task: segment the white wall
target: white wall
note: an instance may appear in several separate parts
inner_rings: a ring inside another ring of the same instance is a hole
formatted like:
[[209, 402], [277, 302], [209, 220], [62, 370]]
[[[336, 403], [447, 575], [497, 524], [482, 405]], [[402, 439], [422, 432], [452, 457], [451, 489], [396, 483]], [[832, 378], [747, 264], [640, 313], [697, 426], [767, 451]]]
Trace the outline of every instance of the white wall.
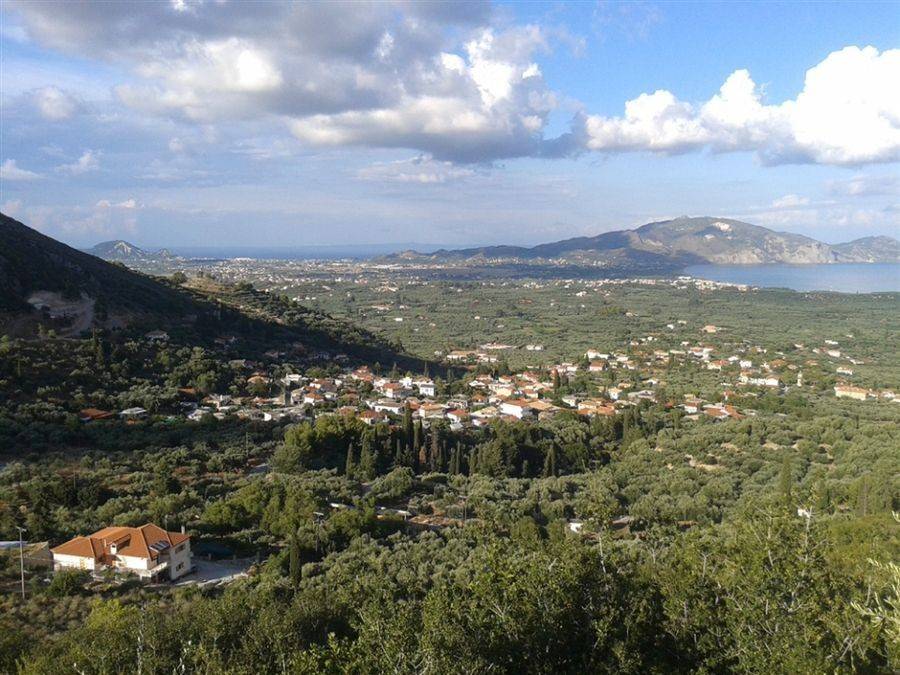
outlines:
[[67, 568], [93, 571], [95, 562], [93, 558], [87, 558], [79, 556], [63, 554], [57, 554], [53, 553], [53, 559], [54, 569], [58, 569]]

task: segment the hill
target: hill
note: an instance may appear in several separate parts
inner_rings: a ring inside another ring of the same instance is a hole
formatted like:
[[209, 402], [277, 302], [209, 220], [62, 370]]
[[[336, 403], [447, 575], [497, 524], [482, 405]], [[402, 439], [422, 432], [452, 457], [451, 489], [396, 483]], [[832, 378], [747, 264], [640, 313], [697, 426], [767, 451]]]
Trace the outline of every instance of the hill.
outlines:
[[60, 301], [76, 301], [87, 298], [118, 312], [144, 314], [166, 314], [186, 311], [189, 307], [188, 298], [156, 280], [77, 250], [50, 238], [5, 215], [0, 214], [0, 311], [11, 312], [27, 310], [33, 305], [34, 294], [38, 294], [45, 298], [56, 295]]
[[84, 252], [109, 261], [129, 262], [168, 259], [175, 257], [168, 250], [164, 249], [157, 251], [149, 251], [123, 240], [112, 240], [110, 241], [102, 242]]
[[636, 229], [607, 232], [591, 237], [578, 237], [530, 247], [494, 246], [453, 250], [439, 250], [430, 255], [407, 251], [384, 258], [394, 262], [430, 260], [435, 261], [517, 259], [525, 260], [550, 259], [574, 262], [631, 263], [637, 268], [677, 267], [695, 263], [740, 264], [773, 263], [807, 264], [813, 263], [876, 262], [900, 262], [900, 243], [889, 237], [871, 237], [843, 244], [830, 245], [805, 236], [773, 230], [732, 219], [707, 217], [682, 217], [671, 220], [649, 223]]
[[122, 329], [138, 333], [154, 329], [167, 330], [178, 343], [211, 346], [221, 343], [224, 335], [243, 355], [250, 356], [274, 349], [304, 354], [345, 355], [367, 361], [406, 364], [414, 362], [399, 347], [349, 323], [304, 307], [288, 299], [255, 290], [247, 284], [236, 286], [216, 283], [198, 284], [148, 276], [77, 250], [44, 235], [0, 213], [0, 333], [32, 334], [40, 325], [74, 337], [94, 328]]
[[844, 260], [852, 262], [893, 262], [900, 261], [900, 241], [886, 236], [875, 236], [861, 238], [841, 244], [831, 246]]

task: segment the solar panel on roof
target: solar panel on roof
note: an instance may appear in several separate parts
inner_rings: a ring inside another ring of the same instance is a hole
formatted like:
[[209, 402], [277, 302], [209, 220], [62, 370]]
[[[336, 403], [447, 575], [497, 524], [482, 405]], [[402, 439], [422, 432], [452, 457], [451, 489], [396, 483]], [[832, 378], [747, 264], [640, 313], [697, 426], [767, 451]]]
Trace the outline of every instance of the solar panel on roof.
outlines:
[[160, 540], [150, 545], [150, 548], [159, 553], [165, 550], [170, 547], [170, 543], [164, 540]]

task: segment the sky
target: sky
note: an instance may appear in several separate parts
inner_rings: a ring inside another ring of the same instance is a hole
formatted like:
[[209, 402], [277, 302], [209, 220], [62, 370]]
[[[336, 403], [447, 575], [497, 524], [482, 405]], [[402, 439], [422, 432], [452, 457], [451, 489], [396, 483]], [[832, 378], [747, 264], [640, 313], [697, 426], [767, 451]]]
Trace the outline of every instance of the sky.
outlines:
[[77, 2], [0, 0], [0, 211], [77, 247], [120, 237], [142, 246], [295, 246], [394, 243], [429, 245], [531, 244], [631, 227], [682, 215], [729, 217], [834, 243], [868, 235], [900, 236], [900, 6], [897, 2], [543, 3], [398, 1], [294, 3], [188, 0]]

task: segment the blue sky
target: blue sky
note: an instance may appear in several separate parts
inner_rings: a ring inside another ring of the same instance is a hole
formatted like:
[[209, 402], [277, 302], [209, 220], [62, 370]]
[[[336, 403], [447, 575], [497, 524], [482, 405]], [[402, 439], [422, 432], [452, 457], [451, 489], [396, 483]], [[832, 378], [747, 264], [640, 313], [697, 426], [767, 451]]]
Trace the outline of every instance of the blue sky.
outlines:
[[462, 3], [414, 2], [287, 4], [176, 0], [140, 3], [32, 3], [5, 0], [0, 11], [0, 209], [68, 244], [84, 245], [119, 237], [147, 246], [222, 245], [290, 246], [390, 242], [454, 245], [539, 242], [621, 228], [685, 214], [732, 217], [833, 242], [900, 231], [900, 10], [896, 3]]

